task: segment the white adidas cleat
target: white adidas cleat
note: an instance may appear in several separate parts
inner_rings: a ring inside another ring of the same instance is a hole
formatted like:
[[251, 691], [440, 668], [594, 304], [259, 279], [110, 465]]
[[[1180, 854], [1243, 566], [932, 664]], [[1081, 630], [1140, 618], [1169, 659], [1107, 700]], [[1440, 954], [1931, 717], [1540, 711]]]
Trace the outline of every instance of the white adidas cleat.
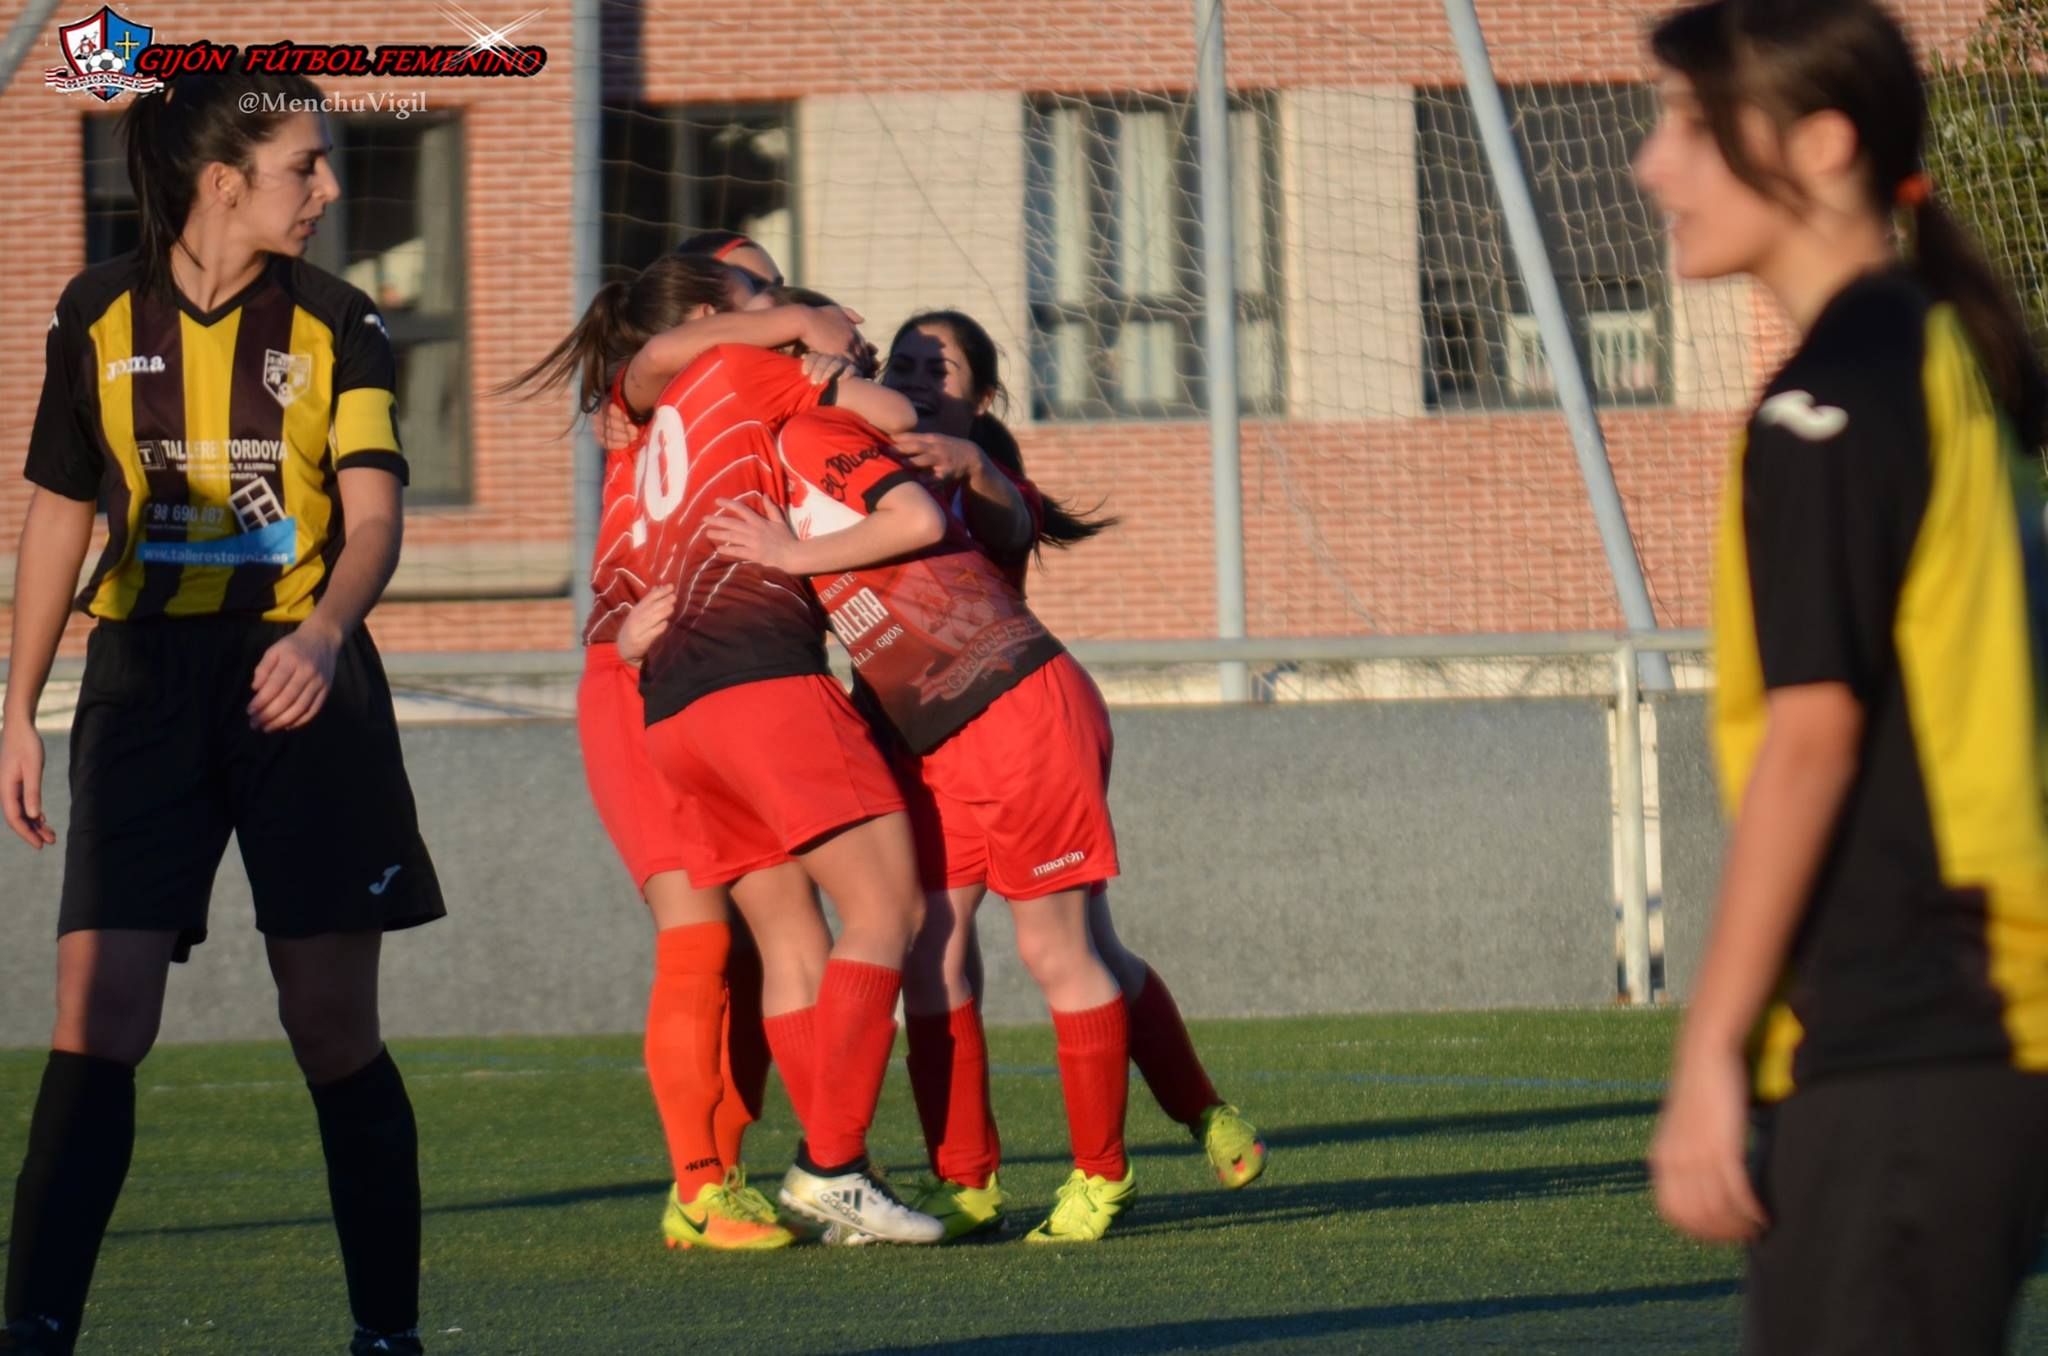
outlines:
[[939, 1220], [906, 1207], [882, 1180], [863, 1166], [829, 1178], [792, 1165], [782, 1183], [778, 1197], [785, 1208], [826, 1228], [828, 1242], [847, 1245], [875, 1242], [909, 1244], [933, 1244], [944, 1240], [946, 1230]]

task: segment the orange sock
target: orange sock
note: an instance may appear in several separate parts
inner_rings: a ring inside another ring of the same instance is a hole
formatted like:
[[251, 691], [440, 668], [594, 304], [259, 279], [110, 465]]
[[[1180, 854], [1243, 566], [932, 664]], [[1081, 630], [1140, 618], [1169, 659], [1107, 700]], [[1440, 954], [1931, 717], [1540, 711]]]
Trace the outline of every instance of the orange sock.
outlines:
[[1122, 996], [1109, 1003], [1087, 1010], [1052, 1012], [1058, 1061], [1076, 1166], [1089, 1174], [1120, 1181], [1129, 1174], [1123, 1145], [1128, 1091], [1128, 1019]]
[[650, 1084], [667, 1141], [679, 1196], [691, 1201], [703, 1185], [723, 1180], [725, 1169], [713, 1130], [714, 1111], [722, 1099], [721, 1050], [726, 1001], [725, 963], [731, 937], [726, 923], [706, 923], [660, 930], [656, 935], [656, 959], [644, 1048]]
[[978, 1004], [970, 1001], [945, 1014], [907, 1016], [909, 1076], [934, 1174], [959, 1185], [982, 1189], [1000, 1164], [1000, 1144], [990, 1102], [988, 1057]]
[[762, 971], [758, 951], [736, 934], [727, 964], [728, 1001], [722, 1066], [724, 1093], [714, 1114], [714, 1132], [721, 1160], [729, 1167], [740, 1164], [745, 1129], [760, 1118], [771, 1059], [763, 1024], [761, 1004]]

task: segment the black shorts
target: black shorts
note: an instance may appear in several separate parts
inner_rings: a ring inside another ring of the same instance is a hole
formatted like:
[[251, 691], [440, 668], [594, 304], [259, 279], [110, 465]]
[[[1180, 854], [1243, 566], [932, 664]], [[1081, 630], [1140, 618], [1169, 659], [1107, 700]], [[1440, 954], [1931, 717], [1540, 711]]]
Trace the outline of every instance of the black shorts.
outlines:
[[387, 682], [374, 645], [361, 627], [340, 649], [327, 702], [312, 722], [294, 731], [261, 734], [248, 724], [253, 675], [265, 651], [295, 626], [236, 617], [101, 622], [91, 635], [68, 754], [72, 799], [58, 935], [92, 928], [177, 931], [177, 960], [206, 937], [209, 896], [231, 833], [238, 839], [260, 930], [270, 937], [301, 938], [337, 932], [410, 927], [445, 914], [435, 869], [420, 837]]
[[2039, 1256], [2048, 1197], [2048, 1075], [2026, 1074], [1998, 1064], [1952, 1065], [1928, 1064], [1834, 1077], [1802, 1090], [1763, 1116], [1755, 1172], [1770, 1228], [1749, 1253], [1742, 1348], [1749, 1353], [1924, 1353], [1951, 1356], [2003, 1352], [2019, 1289]]

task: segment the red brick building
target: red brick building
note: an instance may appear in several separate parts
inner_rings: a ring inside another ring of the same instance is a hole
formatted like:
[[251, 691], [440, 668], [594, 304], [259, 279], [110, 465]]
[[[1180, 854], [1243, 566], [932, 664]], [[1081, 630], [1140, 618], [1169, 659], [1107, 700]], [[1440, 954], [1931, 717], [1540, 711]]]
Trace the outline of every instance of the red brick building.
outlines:
[[[878, 341], [915, 307], [958, 305], [981, 318], [1003, 345], [1012, 417], [1034, 474], [1052, 493], [1120, 515], [1118, 530], [1046, 563], [1033, 596], [1054, 629], [1071, 636], [1183, 636], [1214, 630], [1208, 436], [1201, 410], [1199, 235], [1188, 109], [1195, 55], [1189, 0], [765, 0], [743, 7], [612, 2], [604, 7], [606, 262], [634, 268], [692, 228], [739, 225], [773, 244], [790, 275], [865, 310]], [[1244, 396], [1243, 473], [1250, 629], [1255, 635], [1554, 630], [1617, 626], [1612, 587], [1474, 138], [1448, 29], [1435, 0], [1232, 0], [1227, 6]], [[550, 54], [534, 79], [336, 79], [323, 83], [353, 105], [333, 118], [346, 195], [322, 226], [321, 259], [379, 295], [401, 352], [401, 403], [416, 473], [403, 572], [372, 622], [386, 650], [558, 648], [571, 644], [571, 473], [566, 404], [510, 404], [489, 389], [542, 354], [571, 323], [571, 7], [557, 3], [515, 35]], [[1668, 277], [1658, 229], [1627, 183], [1626, 161], [1650, 114], [1639, 33], [1659, 5], [1637, 0], [1481, 0], [1496, 69], [1518, 117], [1661, 622], [1703, 624], [1713, 502], [1726, 436], [1775, 340], [1766, 305], [1738, 285], [1683, 289]], [[125, 181], [100, 101], [43, 87], [42, 71], [60, 61], [57, 26], [86, 16], [63, 6], [0, 98], [0, 446], [24, 450], [39, 388], [46, 316], [66, 277], [122, 244]], [[465, 39], [433, 9], [368, 0], [323, 5], [130, 0], [122, 12], [164, 42], [451, 42]], [[1922, 41], [1953, 48], [1976, 24], [1975, 0], [1917, 0], [1907, 7]], [[0, 478], [0, 604], [8, 597], [26, 485]], [[484, 5], [479, 17], [502, 24], [527, 6]]]

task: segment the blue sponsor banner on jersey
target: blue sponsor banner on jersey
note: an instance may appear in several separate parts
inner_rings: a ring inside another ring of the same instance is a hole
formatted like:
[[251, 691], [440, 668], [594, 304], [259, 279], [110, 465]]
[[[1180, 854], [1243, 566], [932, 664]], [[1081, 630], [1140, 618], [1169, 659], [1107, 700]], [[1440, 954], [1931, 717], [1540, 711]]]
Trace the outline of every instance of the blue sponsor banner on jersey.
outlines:
[[254, 531], [234, 536], [201, 541], [145, 541], [137, 547], [137, 557], [145, 562], [208, 566], [237, 566], [255, 564], [289, 566], [296, 562], [297, 527], [294, 519], [289, 518]]

